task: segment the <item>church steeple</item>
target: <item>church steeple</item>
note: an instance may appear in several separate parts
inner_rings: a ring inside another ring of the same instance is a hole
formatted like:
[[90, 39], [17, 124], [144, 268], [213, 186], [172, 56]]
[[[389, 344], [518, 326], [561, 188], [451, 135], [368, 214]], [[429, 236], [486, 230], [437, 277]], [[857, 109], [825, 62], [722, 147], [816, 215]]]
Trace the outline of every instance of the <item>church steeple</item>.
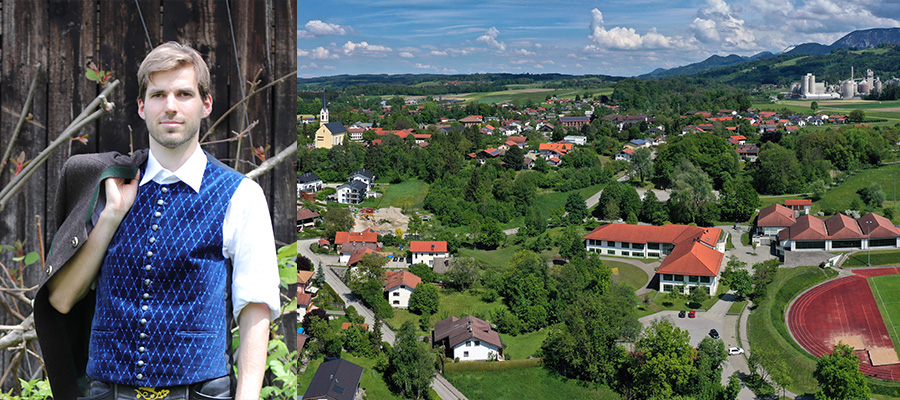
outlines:
[[322, 108], [320, 111], [320, 124], [324, 125], [328, 123], [329, 121], [329, 113], [327, 107], [327, 102], [325, 94], [325, 91], [323, 90], [322, 104]]

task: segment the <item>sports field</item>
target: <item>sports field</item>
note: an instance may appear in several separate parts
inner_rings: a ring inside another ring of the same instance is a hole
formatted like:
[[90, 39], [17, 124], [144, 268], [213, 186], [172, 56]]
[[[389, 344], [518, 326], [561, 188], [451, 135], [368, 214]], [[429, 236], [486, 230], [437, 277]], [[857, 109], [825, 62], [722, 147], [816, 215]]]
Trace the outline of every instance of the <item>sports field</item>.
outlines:
[[900, 275], [885, 275], [883, 276], [876, 276], [868, 278], [869, 283], [887, 329], [896, 350], [900, 347], [900, 335], [897, 334], [900, 329], [900, 289]]

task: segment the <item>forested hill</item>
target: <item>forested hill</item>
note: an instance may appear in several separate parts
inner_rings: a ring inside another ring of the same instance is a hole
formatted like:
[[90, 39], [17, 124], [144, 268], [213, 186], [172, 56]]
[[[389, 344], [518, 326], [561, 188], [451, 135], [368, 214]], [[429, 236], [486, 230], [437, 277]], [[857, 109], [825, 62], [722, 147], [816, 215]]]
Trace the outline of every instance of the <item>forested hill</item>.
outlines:
[[851, 67], [855, 67], [855, 78], [862, 77], [866, 69], [872, 69], [875, 75], [885, 81], [895, 76], [900, 77], [900, 45], [885, 45], [877, 48], [853, 51], [841, 48], [835, 49], [824, 55], [795, 55], [783, 54], [774, 58], [752, 61], [737, 65], [723, 67], [699, 73], [697, 77], [712, 79], [722, 83], [743, 86], [756, 86], [767, 84], [788, 85], [792, 82], [799, 81], [800, 77], [808, 73], [815, 74], [817, 83], [823, 81], [832, 84], [849, 78]]
[[625, 78], [602, 75], [528, 74], [487, 73], [483, 74], [461, 74], [455, 75], [421, 74], [373, 75], [369, 74], [359, 75], [340, 75], [311, 78], [298, 78], [298, 90], [319, 90], [329, 88], [342, 91], [350, 95], [433, 95], [474, 92], [485, 92], [505, 90], [507, 85], [535, 84], [542, 87], [554, 88], [559, 87], [573, 87], [594, 88], [612, 85]]

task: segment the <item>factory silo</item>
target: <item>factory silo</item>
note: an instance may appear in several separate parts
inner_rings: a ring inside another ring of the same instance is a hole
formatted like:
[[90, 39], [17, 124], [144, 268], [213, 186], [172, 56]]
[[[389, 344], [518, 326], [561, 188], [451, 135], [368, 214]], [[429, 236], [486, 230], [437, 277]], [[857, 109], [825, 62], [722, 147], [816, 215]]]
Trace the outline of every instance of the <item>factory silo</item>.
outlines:
[[809, 89], [808, 80], [809, 74], [808, 74], [801, 77], [800, 90], [800, 92], [801, 96], [805, 96], [809, 94]]
[[855, 88], [855, 83], [851, 80], [845, 80], [841, 85], [841, 99], [850, 99], [854, 96]]

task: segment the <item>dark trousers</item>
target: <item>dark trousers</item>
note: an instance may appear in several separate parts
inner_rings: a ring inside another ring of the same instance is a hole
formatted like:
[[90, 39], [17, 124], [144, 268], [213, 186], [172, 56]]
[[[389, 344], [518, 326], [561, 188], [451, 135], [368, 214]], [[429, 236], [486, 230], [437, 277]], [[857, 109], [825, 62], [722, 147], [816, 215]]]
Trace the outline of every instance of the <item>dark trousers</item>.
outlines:
[[92, 380], [90, 383], [85, 397], [78, 397], [79, 400], [198, 400], [233, 400], [231, 380], [229, 376], [225, 376], [194, 384], [159, 388], [144, 388]]

